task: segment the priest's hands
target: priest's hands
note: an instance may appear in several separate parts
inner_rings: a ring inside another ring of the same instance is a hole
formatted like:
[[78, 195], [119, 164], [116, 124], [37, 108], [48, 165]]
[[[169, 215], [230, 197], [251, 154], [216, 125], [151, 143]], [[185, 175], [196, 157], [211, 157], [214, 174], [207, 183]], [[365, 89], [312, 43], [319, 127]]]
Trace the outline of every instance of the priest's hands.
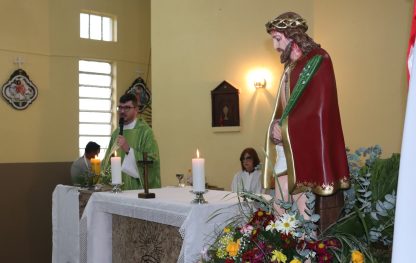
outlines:
[[118, 135], [117, 140], [117, 145], [126, 153], [128, 153], [130, 148], [130, 147], [125, 137], [121, 135]]

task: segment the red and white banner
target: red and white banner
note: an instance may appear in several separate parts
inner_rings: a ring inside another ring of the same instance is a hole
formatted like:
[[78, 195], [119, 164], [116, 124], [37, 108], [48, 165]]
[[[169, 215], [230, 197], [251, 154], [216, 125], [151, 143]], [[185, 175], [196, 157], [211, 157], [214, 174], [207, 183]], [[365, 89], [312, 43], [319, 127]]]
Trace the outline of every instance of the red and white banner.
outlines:
[[414, 10], [413, 12], [411, 28], [409, 41], [408, 45], [407, 56], [407, 61], [408, 69], [407, 74], [409, 82], [410, 82], [411, 69], [412, 67], [413, 57], [415, 44], [416, 32], [416, 6], [414, 6]]
[[415, 262], [414, 249], [414, 240], [416, 236], [416, 207], [415, 203], [416, 193], [416, 60], [415, 47], [416, 25], [416, 7], [415, 5], [412, 20], [412, 25], [410, 35], [408, 53], [408, 69], [409, 85], [406, 110], [401, 149], [400, 168], [399, 173], [396, 205], [394, 230], [392, 263]]

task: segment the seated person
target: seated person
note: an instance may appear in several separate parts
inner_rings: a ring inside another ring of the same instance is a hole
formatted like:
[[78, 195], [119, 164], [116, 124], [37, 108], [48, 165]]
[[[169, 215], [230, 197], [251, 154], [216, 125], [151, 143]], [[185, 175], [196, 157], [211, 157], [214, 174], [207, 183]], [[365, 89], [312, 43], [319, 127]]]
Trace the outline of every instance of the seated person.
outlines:
[[85, 183], [85, 179], [91, 169], [91, 165], [90, 160], [100, 153], [100, 145], [94, 142], [91, 141], [87, 143], [85, 150], [84, 155], [72, 163], [71, 168], [71, 180], [74, 185], [77, 184], [81, 184]]
[[261, 177], [261, 171], [258, 166], [259, 166], [260, 162], [257, 152], [252, 148], [245, 148], [240, 155], [240, 159], [242, 170], [236, 173], [231, 186], [231, 190], [234, 192], [239, 192], [243, 191], [252, 193], [261, 194], [264, 192], [262, 188]]

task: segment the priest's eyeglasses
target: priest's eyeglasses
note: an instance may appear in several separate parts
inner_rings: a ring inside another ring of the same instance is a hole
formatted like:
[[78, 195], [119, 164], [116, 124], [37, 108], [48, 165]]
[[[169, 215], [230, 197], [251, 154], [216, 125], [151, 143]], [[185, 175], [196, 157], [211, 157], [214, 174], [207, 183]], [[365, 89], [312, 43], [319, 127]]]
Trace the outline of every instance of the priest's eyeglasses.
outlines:
[[131, 109], [136, 108], [133, 106], [117, 106], [116, 110], [119, 112], [123, 111], [126, 112], [127, 112]]

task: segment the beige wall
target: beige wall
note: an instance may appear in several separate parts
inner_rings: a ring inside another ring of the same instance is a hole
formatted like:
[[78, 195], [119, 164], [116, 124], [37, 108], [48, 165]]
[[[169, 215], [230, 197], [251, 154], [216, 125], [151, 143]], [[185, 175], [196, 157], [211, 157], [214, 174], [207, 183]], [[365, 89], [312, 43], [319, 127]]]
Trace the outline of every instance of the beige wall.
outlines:
[[[0, 174], [4, 186], [0, 192], [0, 206], [3, 212], [0, 221], [0, 262], [50, 262], [52, 253], [52, 227], [51, 220], [52, 192], [57, 184], [70, 184], [69, 168], [72, 161], [78, 157], [78, 59], [95, 59], [113, 62], [116, 68], [117, 90], [119, 94], [125, 91], [138, 76], [137, 70], [143, 70], [143, 77], [147, 76], [150, 45], [150, 0], [91, 0], [87, 1], [45, 0], [2, 0], [0, 6], [0, 83], [4, 84], [17, 66], [13, 63], [17, 56], [24, 59], [23, 68], [38, 87], [38, 98], [26, 110], [20, 111], [14, 110], [4, 99], [0, 100], [1, 123], [0, 128]], [[116, 15], [118, 25], [118, 42], [113, 44], [79, 39], [79, 14], [81, 10], [93, 10], [101, 13]]]
[[[378, 143], [384, 148], [386, 155], [399, 151], [406, 93], [405, 58], [412, 6], [411, 0], [368, 0], [364, 1], [296, 0], [152, 0], [150, 24], [150, 0], [100, 0], [78, 1], [56, 0], [2, 0], [0, 8], [0, 79], [3, 84], [17, 67], [12, 63], [18, 56], [25, 60], [23, 67], [39, 89], [39, 97], [27, 110], [19, 111], [12, 109], [3, 99], [0, 103], [1, 122], [0, 129], [0, 172], [4, 185], [0, 199], [9, 216], [2, 217], [0, 233], [6, 233], [3, 240], [1, 262], [49, 261], [51, 253], [51, 194], [56, 183], [69, 183], [68, 166], [77, 157], [78, 139], [77, 62], [79, 58], [108, 60], [116, 63], [118, 93], [123, 92], [137, 76], [136, 70], [141, 69], [146, 77], [150, 45], [149, 37], [151, 24], [154, 129], [159, 143], [162, 160], [162, 185], [176, 184], [174, 173], [184, 172], [191, 167], [191, 159], [198, 147], [206, 161], [208, 183], [228, 188], [233, 175], [239, 168], [238, 155], [245, 146], [254, 146], [261, 155], [266, 127], [270, 117], [278, 80], [282, 71], [278, 58], [264, 29], [264, 23], [282, 12], [293, 10], [303, 15], [309, 22], [311, 35], [329, 51], [334, 62], [338, 86], [339, 99], [346, 142], [353, 149]], [[232, 133], [214, 133], [211, 129], [211, 109], [210, 92], [225, 79], [240, 90], [241, 131]], [[78, 38], [78, 15], [81, 10], [93, 10], [118, 16], [119, 42], [102, 45]], [[273, 81], [268, 89], [253, 91], [245, 81], [247, 72], [258, 67], [267, 67], [273, 74]]]
[[[175, 173], [186, 172], [191, 166], [191, 161], [198, 147], [206, 161], [206, 180], [211, 184], [228, 188], [235, 172], [240, 168], [238, 158], [242, 149], [248, 146], [254, 146], [261, 156], [267, 124], [271, 115], [278, 80], [283, 69], [279, 62], [279, 56], [272, 48], [270, 37], [265, 33], [264, 24], [270, 19], [285, 11], [296, 11], [308, 20], [310, 28], [309, 34], [331, 54], [334, 64], [338, 87], [340, 108], [346, 143], [354, 150], [358, 147], [379, 144], [383, 147], [386, 156], [400, 151], [401, 135], [406, 93], [405, 56], [410, 23], [412, 2], [408, 0], [329, 1], [289, 0], [285, 1], [265, 0], [256, 1], [246, 0], [180, 0], [176, 1], [162, 0], [152, 0], [151, 5], [151, 27], [154, 130], [159, 141], [162, 163], [162, 181], [164, 185], [175, 184]], [[211, 105], [210, 92], [224, 79], [240, 90], [240, 107], [241, 131], [232, 133], [214, 133], [211, 128]], [[246, 75], [252, 68], [267, 67], [273, 74], [273, 84], [266, 90], [253, 91], [246, 83]]]
[[329, 51], [332, 57], [336, 73], [338, 88], [338, 94], [342, 117], [344, 133], [347, 145], [354, 149], [359, 147], [380, 144], [386, 157], [395, 152], [400, 152], [403, 123], [407, 92], [406, 65], [406, 54], [409, 35], [413, 1], [405, 0], [391, 1], [387, 0], [347, 1], [315, 1], [314, 12], [314, 18], [315, 38]]
[[[94, 59], [113, 62], [117, 70], [116, 83], [118, 94], [124, 92], [139, 75], [138, 70], [143, 71], [143, 78], [147, 75], [150, 47], [150, 2], [146, 0], [101, 1], [29, 0], [3, 0], [0, 13], [2, 38], [0, 42], [0, 79], [4, 84], [17, 67], [13, 63], [17, 56], [24, 59], [23, 68], [38, 88], [38, 98], [24, 111], [16, 111], [3, 100], [0, 104], [3, 123], [0, 127], [0, 144], [3, 148], [0, 152], [0, 162], [5, 163], [32, 162], [57, 162], [74, 160], [78, 155], [78, 59]], [[104, 43], [79, 38], [79, 12], [93, 10], [100, 13], [113, 15], [117, 18], [118, 32], [118, 43]]]

